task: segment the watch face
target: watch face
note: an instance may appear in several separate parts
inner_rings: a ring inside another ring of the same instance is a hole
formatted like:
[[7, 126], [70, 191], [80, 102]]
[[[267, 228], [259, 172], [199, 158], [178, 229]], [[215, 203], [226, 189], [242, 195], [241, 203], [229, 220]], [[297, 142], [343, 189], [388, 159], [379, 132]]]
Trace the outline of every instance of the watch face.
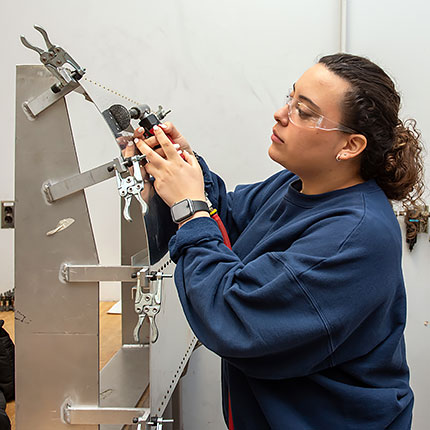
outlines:
[[179, 223], [193, 215], [193, 212], [191, 206], [191, 201], [187, 199], [177, 203], [171, 207], [171, 212], [172, 218], [174, 222]]

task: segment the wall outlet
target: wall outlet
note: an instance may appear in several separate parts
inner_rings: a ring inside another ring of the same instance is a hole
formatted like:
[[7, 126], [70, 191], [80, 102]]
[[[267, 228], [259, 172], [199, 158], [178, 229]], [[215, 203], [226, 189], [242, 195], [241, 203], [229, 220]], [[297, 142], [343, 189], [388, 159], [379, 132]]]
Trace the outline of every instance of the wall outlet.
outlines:
[[1, 204], [1, 228], [14, 228], [14, 214], [15, 210], [13, 201], [2, 201]]

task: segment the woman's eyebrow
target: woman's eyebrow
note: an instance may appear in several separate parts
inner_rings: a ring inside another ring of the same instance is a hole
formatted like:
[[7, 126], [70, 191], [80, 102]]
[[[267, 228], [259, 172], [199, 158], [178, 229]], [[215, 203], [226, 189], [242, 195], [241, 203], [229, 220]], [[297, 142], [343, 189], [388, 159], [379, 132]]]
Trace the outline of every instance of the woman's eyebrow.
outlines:
[[[296, 97], [300, 100], [301, 100], [305, 101], [311, 105], [313, 109], [319, 112], [321, 112], [321, 111], [320, 107], [316, 104], [309, 98], [303, 95], [300, 95]], [[293, 85], [293, 90], [295, 93], [295, 82]]]

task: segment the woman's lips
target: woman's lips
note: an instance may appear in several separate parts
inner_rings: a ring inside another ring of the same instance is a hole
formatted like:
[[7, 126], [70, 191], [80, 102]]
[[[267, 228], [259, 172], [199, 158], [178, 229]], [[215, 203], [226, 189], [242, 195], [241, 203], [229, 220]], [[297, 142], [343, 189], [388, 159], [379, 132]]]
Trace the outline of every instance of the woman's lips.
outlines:
[[284, 141], [276, 134], [275, 130], [271, 130], [273, 131], [272, 137], [271, 135], [271, 140], [276, 143], [284, 143]]

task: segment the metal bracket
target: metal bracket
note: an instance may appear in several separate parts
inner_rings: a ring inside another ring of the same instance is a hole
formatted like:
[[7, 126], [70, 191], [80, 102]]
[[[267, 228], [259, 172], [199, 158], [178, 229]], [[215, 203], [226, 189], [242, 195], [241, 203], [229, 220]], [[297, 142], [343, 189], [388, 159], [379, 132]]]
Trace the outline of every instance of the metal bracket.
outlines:
[[110, 424], [115, 424], [130, 425], [138, 421], [146, 422], [150, 414], [150, 410], [147, 408], [134, 408], [112, 407], [104, 407], [80, 405], [72, 405], [70, 401], [66, 401], [62, 406], [61, 411], [62, 420], [67, 424], [87, 425]]
[[64, 97], [71, 92], [79, 87], [79, 83], [73, 80], [66, 85], [67, 86], [62, 87], [60, 91], [55, 94], [50, 88], [38, 96], [28, 101], [25, 101], [22, 105], [23, 110], [29, 120], [35, 120], [38, 115], [56, 102]]
[[115, 176], [115, 170], [119, 171], [122, 173], [126, 172], [127, 170], [122, 161], [118, 157], [112, 161], [88, 171], [71, 177], [59, 182], [52, 184], [48, 182], [45, 183], [42, 188], [48, 202], [51, 203], [55, 201], [91, 186], [111, 178]]
[[[156, 430], [162, 430], [163, 424], [164, 423], [172, 423], [175, 421], [172, 419], [164, 419], [161, 417], [160, 417], [155, 416], [150, 418], [150, 421], [146, 422], [147, 428], [156, 426]], [[139, 430], [139, 426], [138, 429]]]
[[136, 273], [143, 269], [142, 267], [136, 266], [112, 266], [90, 265], [74, 265], [64, 264], [61, 269], [61, 275], [63, 280], [70, 283], [83, 282], [99, 282], [103, 281], [112, 282], [116, 281], [129, 282], [135, 277]]

